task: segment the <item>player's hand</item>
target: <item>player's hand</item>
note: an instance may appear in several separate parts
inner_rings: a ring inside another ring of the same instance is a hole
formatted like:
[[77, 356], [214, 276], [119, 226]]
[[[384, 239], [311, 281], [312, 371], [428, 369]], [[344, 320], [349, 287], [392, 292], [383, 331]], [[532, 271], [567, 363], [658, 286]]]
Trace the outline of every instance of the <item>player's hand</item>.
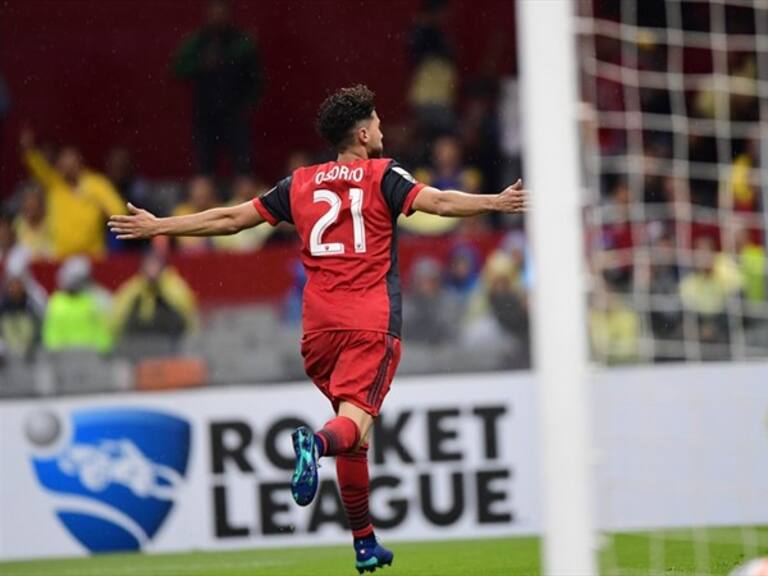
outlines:
[[121, 240], [127, 240], [151, 238], [158, 234], [158, 218], [147, 210], [141, 209], [136, 207], [128, 202], [127, 207], [130, 215], [114, 215], [110, 217], [108, 224], [109, 228], [113, 233], [117, 234], [117, 238]]
[[522, 179], [518, 179], [513, 185], [508, 187], [497, 196], [496, 201], [498, 211], [508, 213], [519, 213], [526, 212], [528, 207], [528, 193], [523, 187]]

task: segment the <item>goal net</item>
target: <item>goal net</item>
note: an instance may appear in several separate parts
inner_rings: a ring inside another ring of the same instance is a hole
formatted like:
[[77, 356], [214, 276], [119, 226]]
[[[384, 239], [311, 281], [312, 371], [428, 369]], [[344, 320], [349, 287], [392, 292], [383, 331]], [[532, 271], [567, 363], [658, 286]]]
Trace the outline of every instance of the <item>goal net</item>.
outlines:
[[[572, 13], [577, 75], [577, 117], [581, 182], [580, 208], [585, 254], [586, 324], [590, 351], [587, 437], [590, 447], [582, 455], [592, 470], [586, 477], [593, 518], [581, 528], [590, 531], [595, 561], [603, 574], [726, 574], [742, 563], [768, 553], [768, 427], [768, 291], [765, 248], [768, 219], [768, 0], [577, 0]], [[562, 498], [545, 486], [543, 501]], [[523, 69], [536, 61], [522, 49]], [[539, 356], [540, 364], [558, 360]]]

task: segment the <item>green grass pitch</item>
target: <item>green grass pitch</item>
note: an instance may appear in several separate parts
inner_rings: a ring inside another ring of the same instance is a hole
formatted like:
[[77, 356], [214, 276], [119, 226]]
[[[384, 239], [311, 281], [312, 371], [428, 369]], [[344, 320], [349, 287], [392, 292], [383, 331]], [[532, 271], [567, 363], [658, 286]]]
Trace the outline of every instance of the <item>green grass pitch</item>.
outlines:
[[[0, 576], [333, 576], [356, 575], [351, 547], [337, 547], [267, 549], [225, 552], [197, 552], [181, 554], [146, 555], [108, 555], [88, 558], [7, 563], [0, 563]], [[671, 575], [698, 574], [725, 574], [744, 561], [743, 531], [736, 528], [722, 528], [696, 532], [685, 530], [660, 532], [652, 540], [647, 533], [625, 533], [614, 536], [601, 555], [602, 574], [631, 576], [651, 573], [651, 549], [661, 560], [660, 572]], [[536, 538], [495, 539], [391, 544], [395, 557], [394, 565], [375, 572], [384, 576], [502, 576], [539, 574], [539, 544]], [[753, 533], [760, 554], [768, 554], [768, 528], [759, 528]]]

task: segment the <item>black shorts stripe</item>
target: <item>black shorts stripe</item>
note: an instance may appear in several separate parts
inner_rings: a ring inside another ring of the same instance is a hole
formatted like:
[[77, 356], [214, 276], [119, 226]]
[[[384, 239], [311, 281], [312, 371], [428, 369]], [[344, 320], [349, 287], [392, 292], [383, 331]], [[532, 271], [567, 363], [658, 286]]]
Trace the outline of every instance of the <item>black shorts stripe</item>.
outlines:
[[386, 353], [378, 369], [376, 377], [367, 397], [367, 402], [372, 405], [375, 405], [379, 395], [381, 387], [386, 379], [390, 364], [393, 356], [394, 338], [391, 334], [386, 334]]

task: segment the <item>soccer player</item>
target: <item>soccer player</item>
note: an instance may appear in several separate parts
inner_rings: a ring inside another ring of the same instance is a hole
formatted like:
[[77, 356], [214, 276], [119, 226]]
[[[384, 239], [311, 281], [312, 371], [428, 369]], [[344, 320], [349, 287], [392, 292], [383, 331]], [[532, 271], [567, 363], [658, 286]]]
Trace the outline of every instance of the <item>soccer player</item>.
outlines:
[[316, 432], [301, 427], [292, 434], [297, 465], [291, 482], [293, 498], [304, 507], [314, 499], [318, 484], [318, 459], [335, 455], [339, 488], [353, 536], [358, 573], [392, 563], [393, 554], [376, 541], [369, 511], [368, 435], [388, 391], [400, 359], [401, 297], [397, 257], [397, 216], [418, 211], [450, 217], [466, 217], [493, 211], [515, 213], [526, 209], [526, 194], [520, 181], [496, 195], [476, 195], [455, 191], [444, 191], [419, 183], [394, 160], [383, 158], [383, 138], [372, 92], [363, 84], [337, 90], [321, 104], [316, 122], [320, 133], [339, 152], [336, 161], [300, 168], [259, 198], [231, 207], [216, 208], [185, 216], [162, 218], [128, 204], [130, 215], [111, 217], [109, 227], [122, 239], [150, 238], [157, 235], [198, 236], [229, 234], [267, 222], [273, 226], [285, 221], [294, 224], [302, 243], [301, 256], [308, 278], [304, 292], [302, 353], [307, 375], [330, 401], [337, 416]]

